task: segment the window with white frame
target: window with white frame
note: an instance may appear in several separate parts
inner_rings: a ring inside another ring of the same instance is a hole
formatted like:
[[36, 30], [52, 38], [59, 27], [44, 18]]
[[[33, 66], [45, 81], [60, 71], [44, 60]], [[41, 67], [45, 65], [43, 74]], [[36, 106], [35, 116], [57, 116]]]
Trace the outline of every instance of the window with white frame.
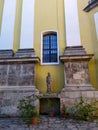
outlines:
[[57, 32], [53, 31], [51, 31], [43, 33], [42, 38], [43, 39], [42, 42], [42, 63], [49, 64], [58, 63], [58, 51], [57, 36]]

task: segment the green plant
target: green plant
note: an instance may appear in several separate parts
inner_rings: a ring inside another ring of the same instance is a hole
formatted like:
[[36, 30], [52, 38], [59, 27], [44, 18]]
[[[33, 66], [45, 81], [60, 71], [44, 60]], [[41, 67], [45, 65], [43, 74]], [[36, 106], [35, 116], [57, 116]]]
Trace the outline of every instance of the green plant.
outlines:
[[47, 102], [49, 110], [49, 114], [50, 116], [54, 116], [54, 106], [56, 102], [55, 102], [51, 99], [47, 99]]
[[30, 96], [24, 97], [24, 98], [20, 100], [17, 108], [18, 108], [20, 115], [23, 121], [28, 124], [32, 122], [31, 121], [33, 117], [37, 117], [38, 115], [37, 109], [35, 105], [36, 100], [37, 102], [38, 96], [34, 94], [33, 94]]
[[65, 106], [65, 104], [63, 104], [62, 107], [61, 113], [63, 117], [66, 117], [68, 115], [67, 110]]
[[98, 101], [95, 100], [95, 101], [88, 103], [84, 102], [83, 98], [81, 97], [78, 103], [77, 101], [75, 104], [71, 109], [71, 115], [76, 119], [88, 120], [92, 120], [94, 116], [94, 112], [98, 112], [98, 107], [97, 109], [96, 104]]

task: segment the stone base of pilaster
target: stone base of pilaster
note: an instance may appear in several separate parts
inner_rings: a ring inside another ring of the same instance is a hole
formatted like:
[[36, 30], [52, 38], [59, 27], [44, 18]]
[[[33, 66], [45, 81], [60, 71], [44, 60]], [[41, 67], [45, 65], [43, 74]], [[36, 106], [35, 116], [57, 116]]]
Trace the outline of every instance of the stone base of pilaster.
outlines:
[[30, 48], [31, 49], [18, 49], [18, 51], [16, 52], [14, 57], [17, 58], [21, 58], [26, 57], [24, 58], [29, 57], [36, 57], [34, 49]]
[[[28, 86], [26, 85], [31, 86], [35, 84], [35, 65], [38, 61], [39, 63], [39, 59], [35, 54], [34, 49], [29, 50], [31, 51], [27, 50], [25, 54], [25, 51], [21, 51], [21, 53], [16, 52], [13, 57], [9, 58], [8, 56], [7, 58], [7, 53], [8, 55], [9, 51], [5, 51], [5, 58], [1, 58], [0, 61], [0, 86]], [[28, 58], [27, 56], [26, 54], [28, 54]], [[31, 56], [32, 54], [32, 58]]]
[[75, 55], [73, 56], [78, 55], [85, 55], [86, 53], [85, 48], [84, 50], [83, 46], [70, 46], [69, 48], [69, 46], [65, 48], [64, 52], [64, 56], [68, 56]]
[[93, 100], [98, 100], [98, 90], [95, 90], [91, 89], [93, 90], [88, 90], [87, 88], [87, 91], [85, 87], [85, 90], [66, 90], [66, 88], [63, 88], [61, 91], [60, 95], [59, 98], [60, 96], [61, 108], [64, 103], [66, 107], [69, 107], [75, 104], [77, 100], [78, 102], [81, 97], [84, 99], [85, 100], [83, 101], [90, 102]]
[[98, 101], [98, 90], [97, 90], [91, 85], [90, 80], [89, 74], [88, 65], [89, 60], [92, 58], [93, 54], [87, 54], [85, 50], [82, 46], [77, 46], [75, 47], [66, 47], [64, 53], [64, 55], [60, 56], [60, 59], [61, 61], [64, 65], [64, 69], [65, 75], [64, 77], [65, 81], [65, 85], [63, 89], [61, 91], [59, 95], [60, 96], [61, 106], [61, 108], [64, 103], [66, 105], [64, 106], [69, 106], [73, 105], [76, 101], [77, 100], [82, 97], [84, 98], [84, 100], [90, 101], [94, 99], [97, 99]]
[[[0, 117], [13, 117], [20, 116], [19, 113], [18, 108], [17, 110], [18, 103], [19, 105], [19, 100], [20, 100], [27, 96], [32, 96], [30, 95], [34, 94], [38, 95], [39, 93], [39, 92], [36, 88], [35, 86], [3, 86], [5, 87], [0, 86]], [[36, 104], [38, 107], [39, 108], [38, 104], [39, 105], [38, 101], [36, 101]]]
[[17, 109], [17, 105], [20, 99], [21, 99], [25, 96], [27, 96], [38, 93], [38, 90], [36, 89], [35, 82], [35, 75], [36, 63], [40, 62], [39, 61], [39, 59], [35, 54], [34, 49], [23, 49], [18, 51], [13, 55], [12, 51], [1, 51], [0, 54], [3, 54], [2, 58], [0, 58], [0, 115], [3, 116], [17, 116], [18, 114]]
[[0, 50], [0, 59], [2, 59], [13, 58], [14, 54], [13, 50]]
[[92, 58], [93, 54], [86, 54], [86, 53], [85, 49], [81, 46], [76, 46], [78, 47], [66, 47], [64, 53], [64, 55], [62, 56], [60, 56], [60, 60], [62, 61], [64, 65], [65, 77], [65, 86], [72, 86], [70, 85], [75, 86], [91, 86], [90, 83], [89, 72], [88, 67], [88, 63], [91, 58]]

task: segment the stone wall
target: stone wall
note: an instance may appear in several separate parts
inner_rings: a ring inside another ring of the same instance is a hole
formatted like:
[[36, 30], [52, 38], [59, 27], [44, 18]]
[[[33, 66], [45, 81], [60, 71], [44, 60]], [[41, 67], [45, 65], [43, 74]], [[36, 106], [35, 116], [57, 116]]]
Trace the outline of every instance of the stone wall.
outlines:
[[23, 86], [30, 85], [28, 86], [34, 85], [35, 68], [35, 64], [33, 62], [32, 64], [28, 63], [19, 63], [15, 62], [17, 63], [14, 62], [13, 64], [11, 63], [4, 64], [0, 64], [0, 86]]
[[76, 62], [78, 61], [74, 61], [72, 62], [67, 62], [64, 64], [65, 68], [66, 75], [65, 78], [66, 84], [74, 84], [79, 85], [90, 84], [89, 74], [88, 69], [88, 65], [87, 61], [80, 61]]
[[[39, 58], [35, 56], [34, 49], [19, 49], [15, 54], [10, 50], [4, 50], [0, 51], [0, 116], [19, 116], [19, 114], [17, 110], [17, 105], [18, 107], [19, 100], [23, 99], [25, 96], [29, 96], [33, 94], [39, 94], [39, 91], [36, 89], [35, 84], [35, 71], [36, 63], [39, 62]], [[37, 101], [37, 105], [38, 107], [38, 103]]]
[[68, 91], [65, 89], [67, 88], [63, 88], [60, 94], [61, 108], [64, 103], [66, 107], [69, 106], [67, 107], [74, 105], [74, 103], [82, 97], [84, 100], [85, 101], [89, 102], [93, 100], [98, 100], [98, 91], [96, 90], [80, 90], [70, 91], [72, 90]]
[[[38, 95], [39, 93], [38, 91], [34, 86], [30, 87], [27, 86], [23, 87], [24, 86], [20, 87], [19, 86], [15, 87], [17, 86], [14, 86], [10, 87], [3, 87], [1, 88], [0, 86], [0, 116], [3, 117], [10, 117], [8, 116], [12, 117], [15, 116], [19, 116], [19, 113], [17, 107], [19, 103], [19, 100], [23, 99], [24, 97], [29, 96], [33, 94], [34, 94]], [[37, 107], [38, 105], [38, 100], [36, 103]]]
[[74, 47], [66, 47], [64, 53], [64, 55], [60, 56], [61, 62], [63, 62], [64, 66], [65, 78], [64, 76], [65, 81], [65, 85], [63, 89], [61, 91], [59, 95], [60, 99], [61, 107], [61, 109], [64, 103], [66, 107], [70, 107], [70, 106], [74, 105], [74, 103], [82, 97], [86, 102], [88, 102], [94, 100], [98, 100], [98, 90], [95, 89], [90, 83], [89, 72], [88, 63], [91, 58], [92, 58], [93, 54], [86, 54], [86, 53], [85, 49], [81, 46], [78, 46]]

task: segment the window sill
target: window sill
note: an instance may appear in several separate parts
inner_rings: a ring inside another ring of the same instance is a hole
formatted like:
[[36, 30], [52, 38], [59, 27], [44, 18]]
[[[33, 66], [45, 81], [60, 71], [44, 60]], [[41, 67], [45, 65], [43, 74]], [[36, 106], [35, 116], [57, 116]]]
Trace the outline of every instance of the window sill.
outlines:
[[41, 65], [58, 65], [59, 63], [60, 62], [53, 63], [55, 62], [51, 63], [41, 63]]

